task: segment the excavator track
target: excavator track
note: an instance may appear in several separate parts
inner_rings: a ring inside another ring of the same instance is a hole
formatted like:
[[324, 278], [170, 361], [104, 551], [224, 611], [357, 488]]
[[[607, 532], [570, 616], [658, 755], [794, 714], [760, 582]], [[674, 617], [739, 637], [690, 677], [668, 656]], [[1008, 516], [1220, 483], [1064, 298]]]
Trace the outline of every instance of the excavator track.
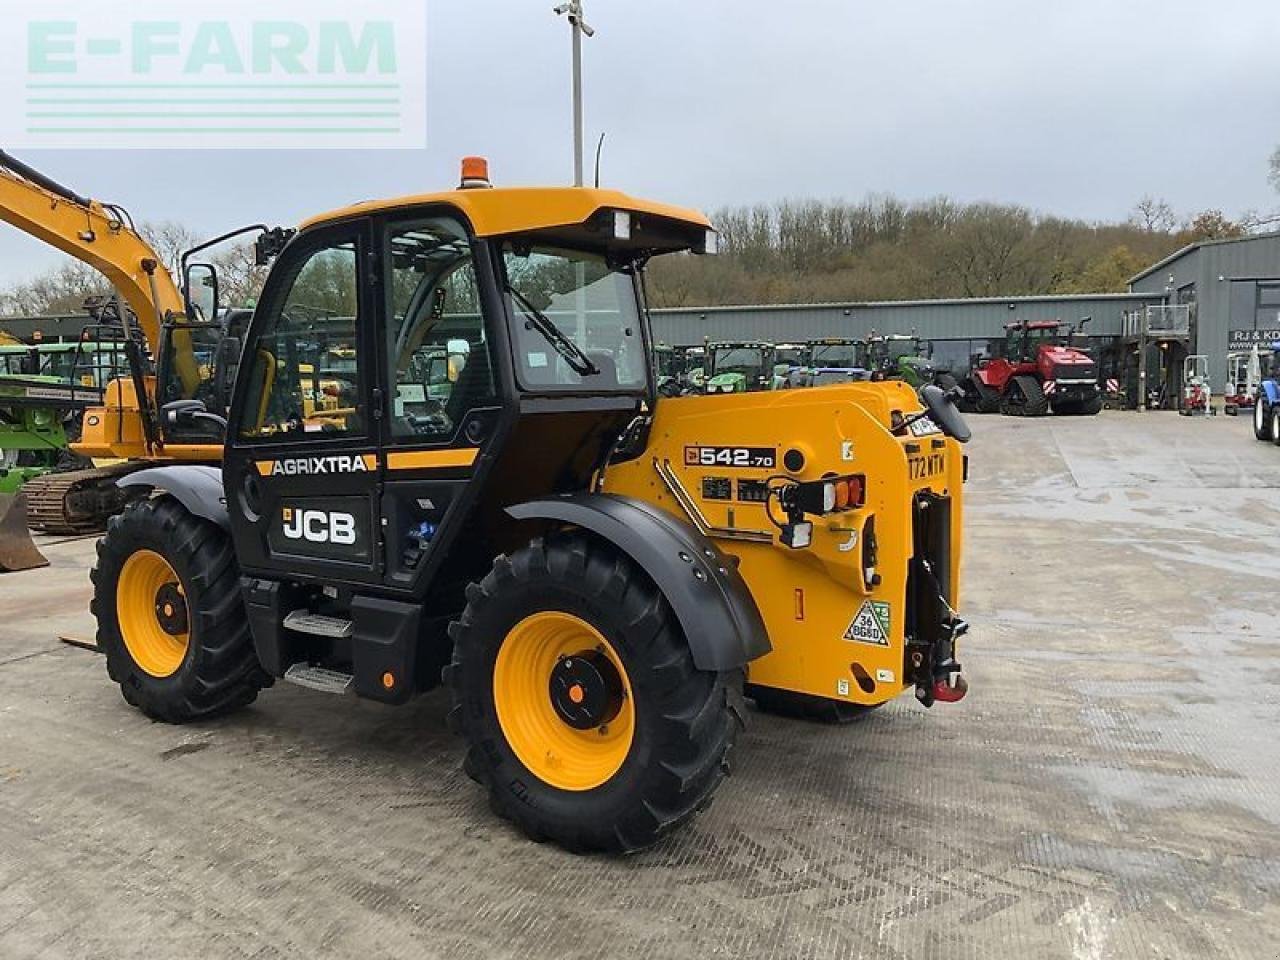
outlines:
[[28, 481], [23, 489], [27, 502], [28, 523], [31, 528], [48, 534], [77, 535], [104, 531], [108, 519], [123, 509], [132, 496], [126, 489], [117, 486], [117, 479], [146, 465], [137, 463], [122, 463], [113, 466], [47, 474]]

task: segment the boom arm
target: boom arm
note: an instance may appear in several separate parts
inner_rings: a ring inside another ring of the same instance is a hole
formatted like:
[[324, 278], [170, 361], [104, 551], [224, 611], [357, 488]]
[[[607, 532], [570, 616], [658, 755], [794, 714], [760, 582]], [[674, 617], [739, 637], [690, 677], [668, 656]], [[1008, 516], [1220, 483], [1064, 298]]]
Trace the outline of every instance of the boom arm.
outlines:
[[144, 336], [153, 353], [159, 348], [160, 324], [167, 314], [181, 315], [184, 311], [183, 299], [173, 279], [151, 246], [125, 222], [125, 218], [97, 201], [78, 196], [0, 150], [0, 219], [99, 270], [123, 297], [135, 315]]

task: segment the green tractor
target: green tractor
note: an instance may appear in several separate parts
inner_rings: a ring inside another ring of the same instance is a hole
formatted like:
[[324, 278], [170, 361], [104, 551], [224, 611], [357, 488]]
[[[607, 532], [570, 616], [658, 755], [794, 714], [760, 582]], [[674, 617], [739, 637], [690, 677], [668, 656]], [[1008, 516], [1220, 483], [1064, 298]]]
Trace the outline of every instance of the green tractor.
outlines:
[[125, 364], [120, 344], [79, 343], [0, 346], [0, 494], [16, 494], [29, 479], [72, 465], [74, 458], [68, 444], [75, 439], [80, 425], [78, 415], [86, 406], [101, 405], [105, 386]]
[[867, 360], [874, 379], [895, 379], [904, 381], [918, 391], [925, 385], [933, 384], [950, 391], [958, 384], [952, 373], [936, 368], [930, 356], [930, 344], [916, 335], [873, 335], [867, 340]]
[[776, 349], [772, 343], [754, 341], [734, 342], [708, 342], [706, 346], [706, 377], [703, 392], [707, 394], [721, 394], [762, 391], [771, 389], [773, 383]]

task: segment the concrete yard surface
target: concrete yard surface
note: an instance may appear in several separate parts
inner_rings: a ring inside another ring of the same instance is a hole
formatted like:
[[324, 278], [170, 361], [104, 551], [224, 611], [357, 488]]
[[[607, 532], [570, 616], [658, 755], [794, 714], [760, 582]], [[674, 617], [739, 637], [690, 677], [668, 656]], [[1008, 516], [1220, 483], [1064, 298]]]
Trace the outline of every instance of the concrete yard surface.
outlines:
[[1106, 413], [1099, 417], [1031, 420], [973, 417], [963, 612], [974, 626], [961, 654], [972, 689], [964, 702], [927, 711], [906, 697], [850, 727], [829, 728], [752, 713], [734, 771], [707, 812], [656, 848], [627, 858], [580, 857], [528, 842], [491, 814], [481, 793], [460, 770], [461, 746], [444, 728], [447, 697], [439, 691], [403, 709], [335, 698], [279, 684], [241, 714], [183, 729], [150, 722], [125, 704], [95, 654], [58, 643], [57, 635], [93, 636], [88, 606], [92, 539], [45, 545], [51, 568], [0, 577], [0, 958], [559, 958], [1176, 958], [1275, 958], [1280, 952], [1280, 588], [1280, 448], [1253, 441], [1248, 418], [1185, 419], [1172, 414]]

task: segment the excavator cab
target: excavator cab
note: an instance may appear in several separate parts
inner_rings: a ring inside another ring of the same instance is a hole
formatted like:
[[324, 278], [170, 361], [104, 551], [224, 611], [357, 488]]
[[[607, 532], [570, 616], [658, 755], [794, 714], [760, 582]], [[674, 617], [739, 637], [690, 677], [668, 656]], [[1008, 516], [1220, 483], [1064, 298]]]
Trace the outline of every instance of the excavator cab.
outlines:
[[[278, 678], [318, 691], [400, 704], [444, 682], [453, 693], [451, 724], [467, 741], [466, 771], [489, 791], [493, 807], [529, 833], [578, 850], [628, 850], [649, 844], [705, 807], [723, 777], [748, 695], [763, 709], [847, 722], [910, 689], [924, 705], [961, 700], [967, 688], [954, 654], [966, 627], [957, 614], [966, 428], [944, 391], [889, 383], [658, 399], [643, 281], [645, 262], [659, 254], [712, 252], [716, 237], [703, 215], [597, 188], [491, 189], [483, 162], [467, 160], [459, 190], [354, 206], [307, 221], [280, 251], [244, 337], [220, 467], [179, 466], [140, 471], [123, 481], [153, 494], [130, 505], [104, 537], [93, 576], [99, 645], [126, 700], [154, 718], [181, 724], [241, 708]], [[196, 402], [182, 416], [221, 419]]]

